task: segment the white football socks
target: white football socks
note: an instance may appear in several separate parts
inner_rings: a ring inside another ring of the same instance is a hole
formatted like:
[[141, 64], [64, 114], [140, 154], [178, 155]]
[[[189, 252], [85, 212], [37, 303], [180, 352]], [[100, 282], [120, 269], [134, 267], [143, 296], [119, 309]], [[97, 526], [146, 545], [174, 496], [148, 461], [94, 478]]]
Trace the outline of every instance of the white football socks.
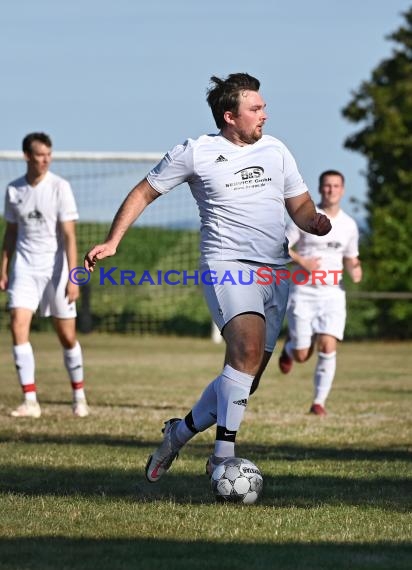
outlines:
[[247, 404], [254, 376], [237, 370], [227, 364], [224, 368], [217, 386], [217, 438], [221, 430], [223, 439], [216, 439], [214, 454], [217, 457], [229, 457], [234, 456], [235, 442], [236, 433], [238, 430], [242, 421]]
[[216, 386], [220, 379], [219, 375], [204, 390], [200, 398], [193, 407], [191, 411], [193, 425], [191, 430], [184, 419], [180, 421], [174, 433], [177, 445], [182, 446], [186, 443], [199, 432], [203, 431], [215, 424], [217, 415], [217, 403]]
[[28, 401], [37, 401], [35, 381], [35, 361], [31, 343], [28, 342], [23, 344], [13, 346], [13, 356], [19, 381], [23, 391], [25, 399]]
[[234, 456], [234, 450], [236, 434], [243, 418], [254, 376], [236, 370], [229, 365], [225, 365], [221, 375], [215, 379], [207, 386], [187, 417], [191, 417], [193, 425], [191, 430], [184, 419], [179, 422], [172, 436], [175, 445], [181, 447], [199, 432], [203, 431], [217, 423], [217, 437], [221, 436], [224, 439], [216, 439], [214, 453], [215, 457], [229, 457]]
[[319, 352], [314, 377], [314, 403], [317, 404], [324, 405], [331, 389], [335, 374], [336, 368], [336, 351], [331, 353], [325, 353]]
[[220, 375], [212, 381], [205, 389], [197, 403], [193, 406], [192, 411], [194, 425], [198, 431], [203, 431], [215, 424], [217, 417], [217, 387], [220, 381], [221, 376]]
[[84, 373], [83, 368], [83, 360], [81, 347], [78, 341], [72, 349], [63, 349], [63, 353], [64, 363], [71, 382], [73, 393], [73, 398], [76, 402], [85, 398], [83, 377]]

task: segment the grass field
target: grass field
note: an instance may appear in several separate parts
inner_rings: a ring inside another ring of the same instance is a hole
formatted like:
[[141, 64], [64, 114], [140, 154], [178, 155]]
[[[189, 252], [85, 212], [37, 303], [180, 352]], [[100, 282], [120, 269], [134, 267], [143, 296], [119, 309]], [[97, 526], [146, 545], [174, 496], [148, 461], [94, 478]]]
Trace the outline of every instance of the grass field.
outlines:
[[10, 410], [19, 403], [20, 395], [9, 351], [9, 335], [1, 332], [0, 475], [0, 569], [23, 570], [230, 569], [408, 569], [412, 568], [411, 401], [412, 343], [345, 343], [340, 347], [337, 376], [326, 419], [309, 416], [313, 361], [296, 367], [290, 377], [279, 376], [274, 358], [257, 393], [251, 398], [238, 439], [238, 455], [248, 457], [262, 469], [265, 487], [261, 501], [253, 507], [215, 504], [203, 468], [213, 445], [213, 431], [201, 434], [188, 445], [165, 478], [154, 486], [144, 481], [143, 471], [147, 456], [160, 441], [162, 422], [170, 417], [184, 415], [206, 382], [214, 377], [222, 360], [223, 347], [204, 339], [94, 335], [80, 337], [85, 355], [91, 417], [77, 420], [71, 416], [69, 387], [56, 338], [48, 333], [34, 333], [32, 341], [37, 357], [38, 392], [44, 414], [37, 420], [10, 418]]

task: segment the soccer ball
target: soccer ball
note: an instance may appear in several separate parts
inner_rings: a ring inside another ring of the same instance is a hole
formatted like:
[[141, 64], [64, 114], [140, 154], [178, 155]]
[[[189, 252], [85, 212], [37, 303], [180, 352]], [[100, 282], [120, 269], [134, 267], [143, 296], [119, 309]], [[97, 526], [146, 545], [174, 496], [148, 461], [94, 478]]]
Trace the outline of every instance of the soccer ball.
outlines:
[[211, 477], [211, 487], [217, 501], [222, 502], [228, 502], [248, 504], [252, 504], [256, 502], [262, 491], [263, 487], [263, 480], [262, 475], [258, 467], [250, 461], [246, 459], [233, 457], [227, 459], [217, 466], [214, 470]]

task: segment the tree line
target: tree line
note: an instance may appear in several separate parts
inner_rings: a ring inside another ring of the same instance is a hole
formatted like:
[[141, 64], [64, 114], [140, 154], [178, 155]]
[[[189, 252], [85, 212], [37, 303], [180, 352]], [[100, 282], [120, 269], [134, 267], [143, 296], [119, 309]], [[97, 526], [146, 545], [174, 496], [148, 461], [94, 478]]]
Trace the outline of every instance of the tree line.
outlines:
[[[412, 286], [412, 67], [412, 8], [403, 14], [404, 22], [398, 30], [387, 36], [395, 45], [390, 56], [374, 68], [369, 79], [364, 81], [352, 94], [352, 98], [342, 111], [343, 116], [350, 122], [359, 125], [359, 129], [344, 141], [345, 148], [361, 153], [367, 160], [366, 178], [368, 190], [365, 204], [367, 229], [361, 243], [361, 254], [365, 275], [362, 285], [363, 290], [387, 292], [412, 292]], [[377, 336], [397, 338], [412, 338], [412, 301], [382, 299], [376, 306], [375, 310], [364, 314], [365, 326], [369, 323]]]

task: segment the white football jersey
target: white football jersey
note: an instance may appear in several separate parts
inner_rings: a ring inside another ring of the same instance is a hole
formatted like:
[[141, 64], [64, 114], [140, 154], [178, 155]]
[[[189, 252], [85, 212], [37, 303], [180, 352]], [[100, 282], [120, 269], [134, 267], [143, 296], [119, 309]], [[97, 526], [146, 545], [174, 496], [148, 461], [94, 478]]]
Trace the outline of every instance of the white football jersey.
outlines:
[[[290, 247], [296, 246], [295, 249], [300, 256], [312, 258], [319, 258], [320, 265], [317, 271], [324, 271], [328, 274], [325, 279], [326, 284], [331, 285], [337, 284], [336, 277], [341, 281], [341, 275], [330, 273], [330, 271], [343, 271], [343, 257], [352, 258], [359, 256], [358, 241], [359, 243], [359, 234], [357, 225], [354, 219], [347, 215], [343, 210], [339, 210], [338, 214], [334, 217], [330, 217], [332, 228], [330, 232], [323, 236], [319, 236], [308, 233], [301, 230], [291, 221], [287, 226], [286, 233]], [[328, 215], [321, 208], [317, 208], [317, 212]], [[315, 286], [322, 286], [320, 280], [315, 280]]]
[[282, 142], [271, 136], [265, 135], [255, 143], [241, 147], [230, 142], [220, 134], [202, 136], [195, 140], [189, 139], [183, 144], [175, 146], [147, 176], [148, 183], [160, 194], [164, 194], [183, 182], [187, 182], [198, 205], [201, 223], [201, 260], [232, 260], [237, 259], [282, 265], [289, 260], [288, 250], [285, 238], [285, 198], [295, 197], [308, 190], [297, 168], [294, 158]]
[[22, 266], [34, 271], [48, 270], [64, 255], [64, 246], [63, 237], [60, 230], [59, 222], [78, 220], [78, 213], [73, 193], [69, 182], [48, 171], [42, 181], [34, 187], [30, 186], [24, 176], [10, 183], [6, 189], [5, 202], [5, 219], [9, 222], [18, 224], [15, 267]]

